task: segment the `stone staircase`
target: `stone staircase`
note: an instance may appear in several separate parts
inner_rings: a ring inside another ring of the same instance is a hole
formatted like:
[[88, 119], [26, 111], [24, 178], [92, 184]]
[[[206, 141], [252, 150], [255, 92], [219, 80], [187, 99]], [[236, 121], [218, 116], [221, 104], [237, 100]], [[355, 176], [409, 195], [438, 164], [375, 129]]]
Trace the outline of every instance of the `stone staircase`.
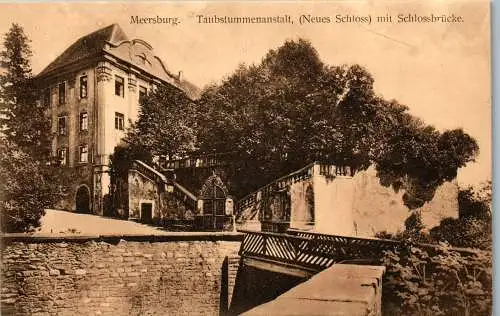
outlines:
[[347, 167], [342, 167], [314, 162], [298, 170], [277, 179], [238, 200], [235, 208], [237, 216], [236, 220], [240, 222], [251, 220], [255, 220], [259, 210], [256, 206], [263, 197], [272, 193], [284, 190], [295, 183], [306, 180], [311, 179], [316, 172], [320, 175], [328, 177], [341, 176], [346, 176], [350, 175], [350, 169]]
[[175, 176], [169, 170], [165, 169], [158, 165], [154, 166], [157, 168], [155, 168], [139, 160], [134, 160], [133, 163], [132, 168], [150, 179], [154, 180], [156, 183], [163, 184], [165, 191], [173, 193], [176, 198], [184, 203], [190, 210], [195, 211], [197, 210], [197, 197], [191, 192], [179, 183], [175, 181]]
[[[302, 168], [277, 179], [252, 192], [235, 202], [234, 207], [234, 211], [236, 223], [246, 225], [243, 227], [248, 228], [248, 225], [261, 226], [258, 217], [260, 209], [260, 202], [272, 194], [285, 191], [295, 183], [311, 179], [315, 174], [327, 177], [346, 176], [350, 176], [350, 169], [347, 167], [336, 166], [314, 162], [309, 164]], [[165, 191], [171, 193], [189, 209], [198, 214], [200, 210], [198, 198], [189, 188], [176, 181], [176, 171], [186, 170], [188, 168], [205, 168], [219, 167], [227, 164], [227, 154], [219, 154], [184, 158], [186, 159], [160, 161], [158, 164], [150, 165], [138, 160], [134, 161], [134, 168], [139, 172], [158, 183], [162, 183], [165, 187]]]

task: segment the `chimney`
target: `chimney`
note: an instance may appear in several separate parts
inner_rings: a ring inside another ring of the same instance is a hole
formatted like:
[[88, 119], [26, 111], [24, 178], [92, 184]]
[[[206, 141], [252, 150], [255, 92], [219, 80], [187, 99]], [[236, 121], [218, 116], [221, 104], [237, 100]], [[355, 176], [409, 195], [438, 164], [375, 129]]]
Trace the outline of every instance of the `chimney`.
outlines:
[[181, 81], [182, 77], [182, 71], [179, 71], [178, 74], [178, 80]]

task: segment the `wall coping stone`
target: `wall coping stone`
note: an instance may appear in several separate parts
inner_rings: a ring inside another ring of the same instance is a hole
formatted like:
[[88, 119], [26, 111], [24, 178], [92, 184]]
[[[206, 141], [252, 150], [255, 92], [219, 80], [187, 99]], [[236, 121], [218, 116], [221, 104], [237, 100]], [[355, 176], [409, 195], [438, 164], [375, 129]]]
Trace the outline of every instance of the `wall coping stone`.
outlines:
[[300, 284], [269, 302], [254, 308], [244, 313], [245, 316], [284, 315], [290, 316], [307, 315], [350, 315], [355, 316], [380, 315], [381, 281], [386, 268], [382, 266], [374, 266], [343, 264], [336, 264], [331, 267], [317, 274], [310, 279]]
[[144, 242], [165, 242], [188, 241], [237, 241], [241, 242], [245, 234], [234, 232], [166, 232], [161, 234], [123, 234], [101, 235], [51, 235], [45, 235], [18, 233], [0, 234], [1, 243], [4, 244], [15, 242], [32, 243], [58, 243], [62, 242], [83, 243], [91, 241], [98, 242], [104, 242], [113, 244], [117, 244], [121, 241]]

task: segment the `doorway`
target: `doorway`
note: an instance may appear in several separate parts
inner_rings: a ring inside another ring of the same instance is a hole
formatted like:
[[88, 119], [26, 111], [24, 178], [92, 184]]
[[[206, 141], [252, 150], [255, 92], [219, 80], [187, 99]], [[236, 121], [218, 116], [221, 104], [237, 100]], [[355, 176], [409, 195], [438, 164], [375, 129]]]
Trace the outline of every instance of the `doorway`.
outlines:
[[146, 203], [142, 202], [141, 205], [140, 218], [141, 222], [146, 223], [152, 223], [153, 205], [152, 203]]
[[80, 213], [90, 213], [90, 193], [88, 187], [84, 185], [83, 185], [78, 188], [76, 195], [75, 201], [76, 207], [76, 211]]

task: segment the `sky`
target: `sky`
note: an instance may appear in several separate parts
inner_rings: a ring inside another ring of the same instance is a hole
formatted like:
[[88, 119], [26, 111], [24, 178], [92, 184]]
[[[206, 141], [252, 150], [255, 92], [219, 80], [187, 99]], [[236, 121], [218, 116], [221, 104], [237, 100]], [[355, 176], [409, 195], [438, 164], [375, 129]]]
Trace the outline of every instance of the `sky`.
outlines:
[[[480, 153], [475, 162], [459, 170], [458, 180], [461, 185], [474, 185], [491, 177], [491, 102], [490, 5], [488, 1], [456, 1], [442, 0], [410, 2], [406, 1], [369, 1], [301, 2], [178, 2], [162, 3], [154, 2], [132, 3], [36, 3], [0, 4], [0, 33], [6, 33], [12, 23], [19, 23], [31, 39], [33, 52], [32, 64], [34, 73], [38, 73], [78, 38], [113, 23], [118, 23], [130, 38], [140, 38], [151, 44], [155, 52], [174, 74], [181, 70], [186, 78], [200, 87], [219, 82], [234, 71], [240, 63], [258, 63], [270, 49], [277, 48], [288, 39], [307, 38], [317, 50], [323, 62], [330, 65], [359, 64], [365, 67], [375, 78], [375, 92], [387, 99], [395, 99], [409, 107], [412, 113], [440, 130], [462, 128], [479, 142]], [[294, 24], [216, 24], [198, 23], [198, 15], [211, 16], [279, 16], [290, 15]], [[463, 22], [447, 23], [398, 23], [398, 16], [430, 16], [462, 17]], [[146, 17], [167, 17], [178, 18], [180, 24], [131, 24], [131, 16]], [[329, 17], [332, 23], [299, 23], [302, 15], [319, 18]], [[347, 21], [355, 17], [371, 17], [371, 23], [335, 23], [337, 15]], [[392, 22], [377, 22], [377, 17], [392, 16]]]

